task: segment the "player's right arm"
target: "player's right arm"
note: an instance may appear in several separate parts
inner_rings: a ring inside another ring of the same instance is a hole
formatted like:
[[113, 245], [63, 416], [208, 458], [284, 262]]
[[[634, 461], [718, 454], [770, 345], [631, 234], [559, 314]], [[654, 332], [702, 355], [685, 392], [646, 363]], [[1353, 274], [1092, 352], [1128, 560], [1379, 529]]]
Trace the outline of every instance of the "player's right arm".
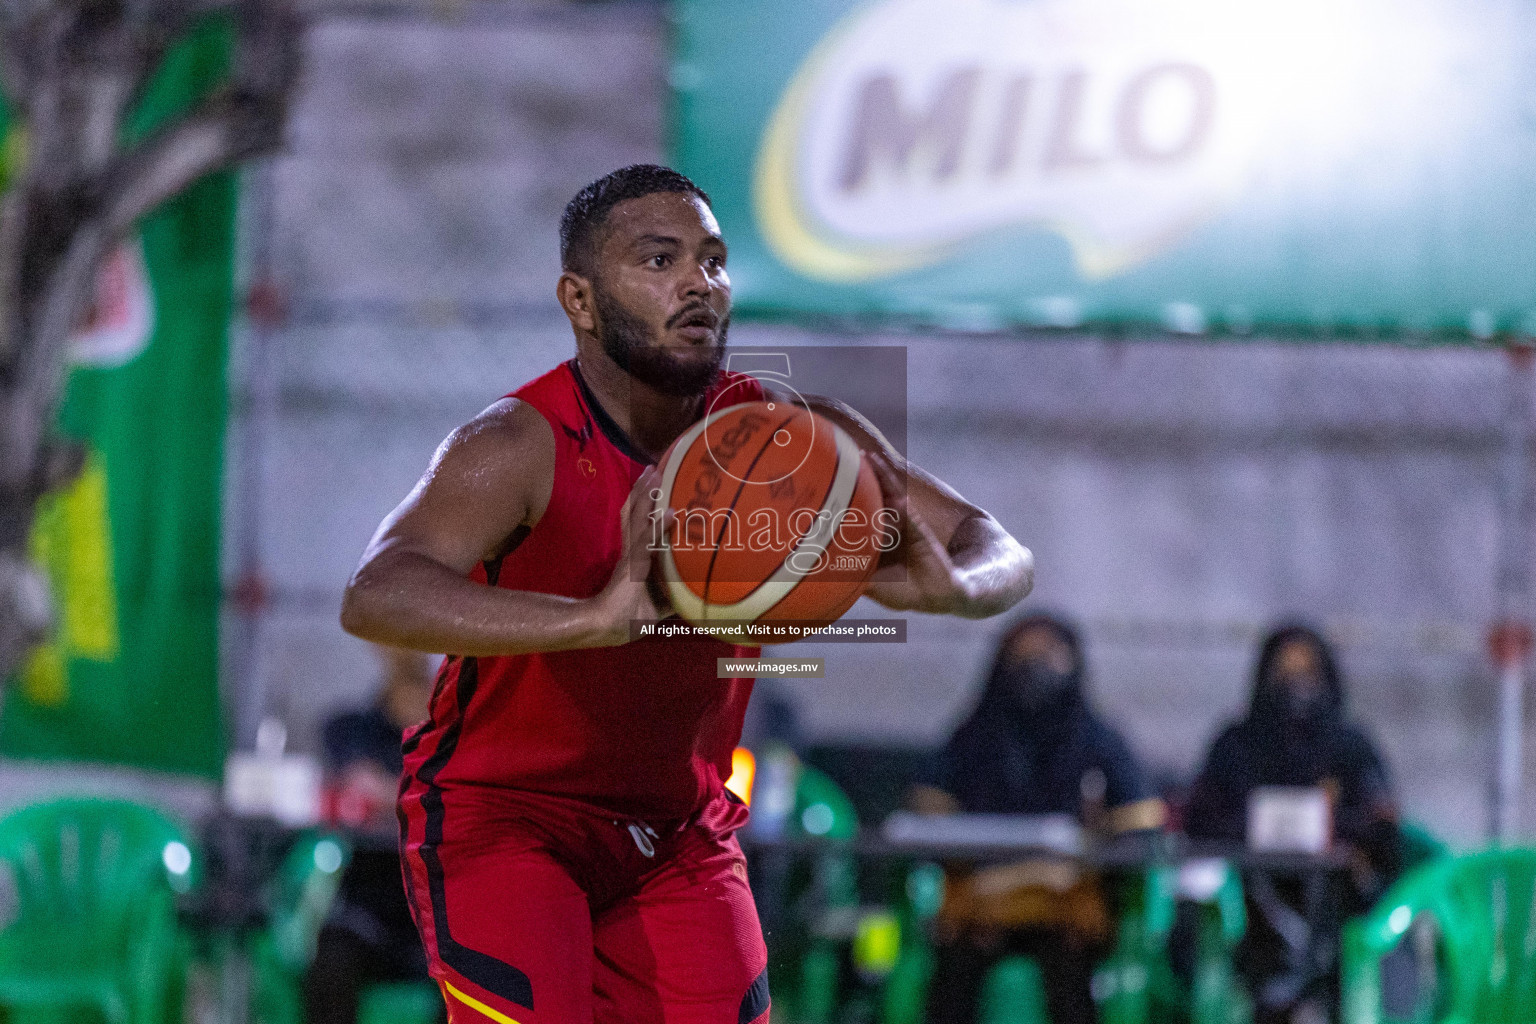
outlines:
[[403, 648], [468, 656], [487, 656], [617, 645], [628, 641], [630, 620], [652, 620], [661, 617], [642, 579], [627, 569], [634, 559], [646, 557], [654, 469], [641, 476], [625, 509], [626, 552], [605, 589], [593, 598], [579, 599], [478, 585], [467, 577], [475, 564], [499, 556], [519, 527], [533, 528], [548, 504], [554, 477], [555, 443], [550, 425], [538, 411], [515, 399], [502, 399], [444, 440], [417, 486], [379, 526], [346, 590], [341, 613], [342, 628], [364, 639]]

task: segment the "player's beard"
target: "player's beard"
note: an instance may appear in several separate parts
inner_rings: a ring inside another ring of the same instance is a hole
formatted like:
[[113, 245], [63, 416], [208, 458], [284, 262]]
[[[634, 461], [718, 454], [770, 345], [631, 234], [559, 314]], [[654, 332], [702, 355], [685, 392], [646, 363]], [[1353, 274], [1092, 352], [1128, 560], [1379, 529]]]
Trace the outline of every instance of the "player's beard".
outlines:
[[669, 346], [658, 343], [650, 327], [594, 282], [594, 298], [600, 326], [599, 339], [605, 352], [618, 366], [640, 382], [663, 394], [678, 397], [691, 397], [704, 393], [717, 377], [723, 358], [729, 324], [729, 315], [722, 319], [713, 345], [703, 352], [696, 351], [692, 346]]

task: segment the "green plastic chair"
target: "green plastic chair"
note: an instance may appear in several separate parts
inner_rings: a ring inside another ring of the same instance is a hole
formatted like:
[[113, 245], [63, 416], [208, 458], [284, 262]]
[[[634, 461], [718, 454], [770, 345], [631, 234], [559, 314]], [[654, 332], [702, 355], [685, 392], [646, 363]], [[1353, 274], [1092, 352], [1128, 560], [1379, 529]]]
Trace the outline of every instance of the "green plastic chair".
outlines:
[[1032, 959], [1021, 956], [1009, 956], [998, 962], [988, 974], [980, 994], [976, 1024], [1051, 1024], [1047, 1009], [1043, 977], [1039, 967]]
[[934, 967], [934, 956], [927, 936], [930, 925], [942, 906], [945, 888], [944, 870], [937, 863], [925, 862], [915, 865], [906, 872], [903, 896], [898, 902], [899, 951], [895, 963], [886, 979], [882, 995], [882, 1021], [886, 1024], [922, 1024], [926, 1008], [926, 995]]
[[[1226, 863], [1212, 863], [1203, 870], [1218, 872], [1197, 896], [1179, 892], [1179, 870], [1170, 866], [1151, 868], [1124, 891], [1115, 950], [1095, 972], [1094, 991], [1103, 1024], [1151, 1024], [1166, 1021], [1186, 1021], [1192, 1024], [1250, 1024], [1253, 1007], [1235, 971], [1232, 954], [1246, 932], [1246, 912], [1241, 880]], [[1195, 905], [1198, 916], [1193, 977], [1186, 986], [1173, 971], [1169, 947], [1180, 898]]]
[[1402, 821], [1400, 828], [1403, 867], [1406, 872], [1428, 863], [1450, 855], [1451, 851], [1447, 844], [1436, 836], [1423, 824], [1412, 821]]
[[19, 1019], [78, 1019], [83, 1012], [97, 1015], [111, 1024], [167, 1024], [179, 1018], [187, 954], [176, 920], [175, 898], [195, 884], [196, 860], [182, 830], [159, 811], [133, 802], [101, 799], [66, 799], [25, 807], [0, 819], [0, 1004]]
[[852, 802], [838, 785], [826, 774], [813, 766], [801, 763], [797, 780], [794, 818], [790, 831], [791, 835], [812, 836], [841, 841], [851, 841], [858, 836], [859, 824], [856, 810]]
[[1115, 948], [1095, 972], [1093, 987], [1103, 1024], [1148, 1024], [1153, 1018], [1153, 1006], [1173, 1004], [1177, 987], [1166, 958], [1166, 947], [1174, 925], [1177, 896], [1177, 871], [1171, 868], [1159, 867], [1150, 870], [1127, 886], [1123, 894]]
[[[1369, 914], [1345, 927], [1343, 954], [1344, 1020], [1349, 1024], [1372, 1024], [1400, 1020], [1441, 1024], [1530, 1024], [1536, 1016], [1536, 849], [1497, 849], [1460, 857], [1448, 857], [1433, 861], [1401, 879]], [[1424, 999], [1409, 1018], [1390, 1018], [1383, 1007], [1381, 977], [1382, 959], [1399, 945], [1417, 922], [1434, 926], [1439, 998], [1427, 1006]]]
[[[883, 987], [881, 1006], [882, 1024], [922, 1024], [925, 1016], [928, 990], [935, 966], [935, 957], [928, 937], [929, 927], [943, 905], [945, 886], [944, 870], [937, 863], [925, 862], [914, 865], [906, 874], [904, 890], [894, 917], [899, 947]], [[1043, 976], [1037, 963], [1027, 957], [1012, 954], [999, 960], [987, 973], [978, 997], [977, 1024], [1049, 1024]]]
[[363, 992], [358, 1015], [358, 1024], [437, 1024], [443, 1009], [442, 997], [438, 989], [430, 983], [401, 982], [371, 986]]
[[252, 1015], [257, 1024], [303, 1024], [302, 980], [314, 957], [318, 935], [329, 913], [346, 864], [350, 857], [350, 846], [342, 835], [309, 831], [298, 838], [283, 859], [274, 878], [270, 881], [267, 897], [269, 917], [267, 926], [252, 936], [249, 952], [254, 971]]
[[[844, 950], [848, 943], [836, 937], [813, 932], [801, 955], [794, 991], [783, 1000], [788, 1018], [803, 1024], [829, 1024], [837, 1018], [842, 986]], [[813, 837], [847, 843], [858, 836], [859, 826], [855, 807], [839, 786], [821, 770], [802, 762], [797, 770], [795, 807], [787, 834], [797, 837]], [[850, 854], [832, 851], [817, 857], [811, 866], [818, 907], [821, 914], [855, 913], [859, 903], [856, 862]]]
[[1187, 1018], [1194, 1024], [1250, 1024], [1253, 1018], [1252, 1001], [1236, 971], [1234, 955], [1247, 930], [1246, 904], [1240, 874], [1227, 866], [1224, 879], [1213, 894], [1196, 902], [1199, 918], [1197, 929], [1194, 972], [1186, 998]]

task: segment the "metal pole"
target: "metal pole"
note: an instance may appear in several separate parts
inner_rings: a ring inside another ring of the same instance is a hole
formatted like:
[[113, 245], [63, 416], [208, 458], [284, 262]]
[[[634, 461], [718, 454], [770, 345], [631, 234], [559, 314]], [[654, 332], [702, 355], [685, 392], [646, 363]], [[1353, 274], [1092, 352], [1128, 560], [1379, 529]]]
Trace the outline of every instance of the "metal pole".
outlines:
[[1502, 844], [1509, 844], [1515, 841], [1519, 833], [1521, 800], [1523, 788], [1523, 736], [1525, 675], [1524, 662], [1530, 643], [1529, 631], [1516, 624], [1506, 622], [1496, 626], [1491, 644], [1499, 676], [1499, 707], [1495, 837]]
[[241, 469], [235, 493], [236, 510], [234, 543], [238, 576], [233, 595], [238, 634], [233, 650], [235, 745], [240, 749], [253, 749], [258, 725], [268, 711], [266, 676], [261, 664], [262, 635], [269, 599], [269, 588], [262, 557], [262, 508], [266, 493], [267, 452], [277, 419], [279, 399], [273, 348], [283, 317], [283, 300], [273, 278], [271, 237], [274, 219], [274, 177], [270, 159], [250, 165], [244, 173], [248, 209], [249, 283], [245, 301], [245, 333], [248, 349], [245, 389], [248, 404], [243, 427]]
[[1529, 458], [1532, 433], [1532, 349], [1528, 344], [1509, 348], [1508, 399], [1501, 466], [1501, 543], [1499, 577], [1499, 620], [1489, 632], [1490, 654], [1499, 678], [1498, 743], [1495, 783], [1494, 838], [1507, 845], [1519, 837], [1523, 784], [1526, 666], [1533, 639], [1529, 625], [1531, 508]]

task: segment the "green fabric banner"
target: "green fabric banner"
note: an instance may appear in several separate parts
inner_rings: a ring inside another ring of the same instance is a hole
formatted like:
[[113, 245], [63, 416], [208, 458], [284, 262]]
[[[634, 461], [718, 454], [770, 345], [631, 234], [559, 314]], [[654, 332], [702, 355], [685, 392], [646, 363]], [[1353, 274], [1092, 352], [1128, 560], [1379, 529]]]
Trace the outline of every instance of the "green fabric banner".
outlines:
[[[35, 523], [31, 548], [53, 585], [58, 627], [51, 641], [37, 650], [9, 687], [0, 717], [0, 753], [114, 763], [217, 777], [223, 767], [224, 731], [218, 683], [218, 621], [220, 605], [220, 503], [226, 400], [225, 378], [228, 326], [232, 308], [236, 180], [230, 172], [207, 178], [142, 221], [139, 234], [115, 254], [101, 279], [93, 315], [72, 343], [72, 369], [60, 418], [62, 430], [88, 447], [86, 470], [72, 485], [47, 499]], [[211, 22], [173, 49], [138, 105], [128, 135], [137, 139], [182, 112], [224, 79], [230, 50], [228, 25]]]
[[1331, 337], [1477, 340], [1536, 329], [1536, 6], [1521, 0], [769, 0], [676, 0], [673, 73], [673, 162], [711, 193], [728, 240], [739, 312], [764, 317], [900, 320], [976, 331], [1024, 326]]

